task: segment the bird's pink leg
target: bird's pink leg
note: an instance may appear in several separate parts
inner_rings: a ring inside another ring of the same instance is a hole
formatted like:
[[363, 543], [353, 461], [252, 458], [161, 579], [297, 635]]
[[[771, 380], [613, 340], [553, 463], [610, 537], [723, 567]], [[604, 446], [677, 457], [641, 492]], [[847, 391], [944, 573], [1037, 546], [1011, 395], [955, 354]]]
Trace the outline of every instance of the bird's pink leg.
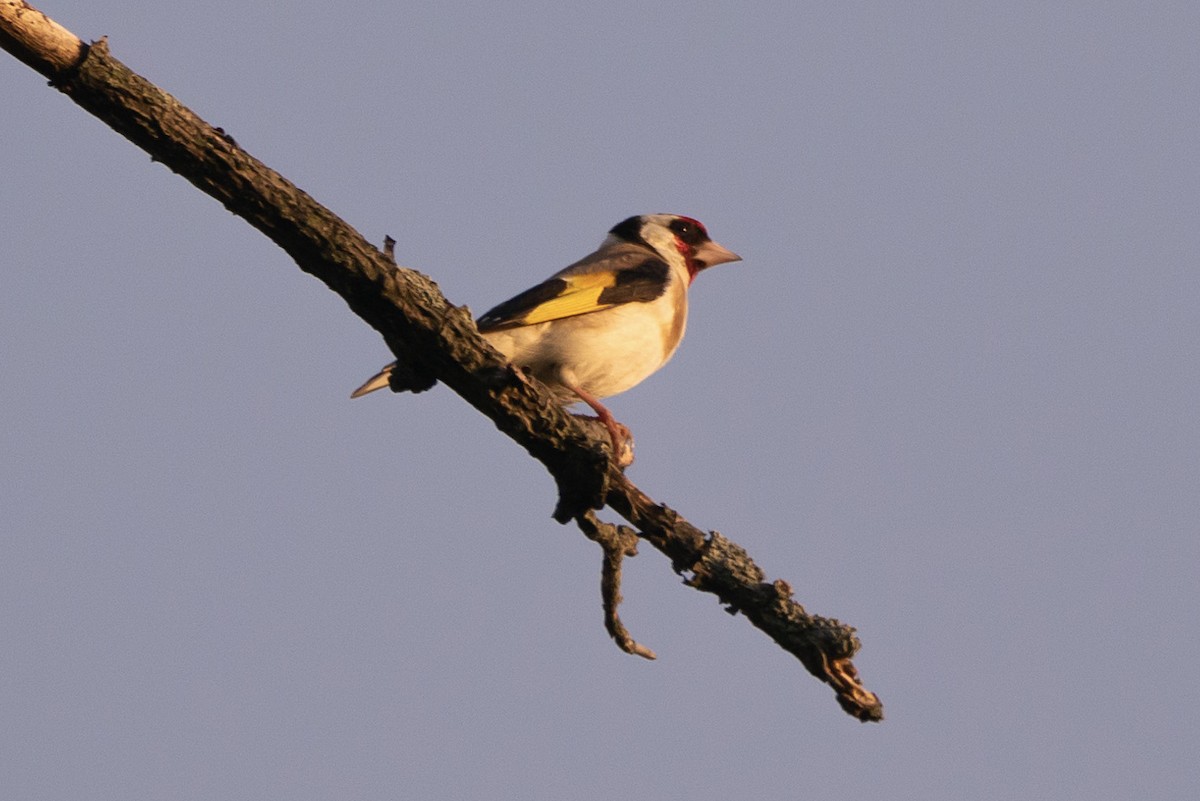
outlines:
[[612, 452], [617, 459], [621, 459], [622, 449], [622, 444], [627, 440], [631, 439], [631, 434], [627, 428], [616, 420], [608, 409], [595, 397], [578, 386], [568, 386], [574, 393], [597, 413], [597, 417], [605, 426], [609, 432], [612, 445]]

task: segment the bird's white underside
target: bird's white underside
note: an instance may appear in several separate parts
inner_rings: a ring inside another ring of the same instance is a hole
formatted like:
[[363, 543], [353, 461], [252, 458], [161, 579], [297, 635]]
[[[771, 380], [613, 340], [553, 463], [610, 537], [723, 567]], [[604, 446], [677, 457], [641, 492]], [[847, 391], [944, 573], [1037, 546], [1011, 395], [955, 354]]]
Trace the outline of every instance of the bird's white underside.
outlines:
[[599, 398], [610, 397], [632, 388], [659, 369], [677, 349], [686, 325], [686, 268], [674, 266], [672, 280], [662, 297], [648, 303], [631, 303], [574, 317], [487, 333], [484, 337], [511, 361], [519, 365], [556, 392], [565, 403], [578, 399], [566, 386], [576, 386]]

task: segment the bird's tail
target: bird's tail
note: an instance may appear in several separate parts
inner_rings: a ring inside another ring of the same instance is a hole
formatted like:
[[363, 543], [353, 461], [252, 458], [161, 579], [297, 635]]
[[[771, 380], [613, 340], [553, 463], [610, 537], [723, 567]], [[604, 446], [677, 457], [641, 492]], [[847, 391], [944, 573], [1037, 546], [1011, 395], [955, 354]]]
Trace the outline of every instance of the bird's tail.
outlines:
[[351, 399], [357, 398], [374, 391], [384, 388], [388, 386], [395, 362], [385, 367], [378, 373], [368, 380], [351, 394]]

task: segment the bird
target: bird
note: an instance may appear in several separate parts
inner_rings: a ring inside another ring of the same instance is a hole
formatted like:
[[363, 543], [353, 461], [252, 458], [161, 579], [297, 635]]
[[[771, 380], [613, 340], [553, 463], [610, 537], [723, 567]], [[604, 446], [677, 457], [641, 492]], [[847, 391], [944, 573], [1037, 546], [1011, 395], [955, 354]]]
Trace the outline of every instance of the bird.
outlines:
[[[565, 406], [581, 401], [592, 409], [609, 433], [615, 459], [630, 435], [601, 401], [633, 388], [666, 364], [676, 351], [685, 333], [688, 311], [688, 289], [699, 272], [719, 264], [740, 261], [741, 257], [711, 239], [704, 225], [690, 217], [671, 214], [649, 214], [630, 217], [612, 227], [598, 249], [536, 285], [498, 305], [479, 317], [476, 324], [482, 336], [511, 362], [550, 388], [557, 402]], [[354, 399], [387, 386], [396, 362], [391, 363], [355, 390], [350, 397]]]

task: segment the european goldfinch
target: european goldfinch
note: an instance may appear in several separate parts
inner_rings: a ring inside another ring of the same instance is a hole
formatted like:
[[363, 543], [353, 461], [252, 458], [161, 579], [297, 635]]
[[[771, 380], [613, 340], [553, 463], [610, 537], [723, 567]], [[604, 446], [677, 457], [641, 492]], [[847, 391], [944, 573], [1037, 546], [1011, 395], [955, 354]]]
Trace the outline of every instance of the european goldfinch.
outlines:
[[[632, 216], [612, 228], [598, 250], [487, 312], [476, 321], [481, 334], [513, 363], [546, 385], [564, 406], [581, 400], [593, 409], [610, 434], [614, 455], [622, 453], [622, 444], [629, 435], [599, 400], [627, 391], [661, 368], [674, 354], [684, 335], [687, 318], [687, 290], [697, 274], [710, 266], [740, 260], [739, 256], [710, 239], [704, 226], [693, 218], [664, 214]], [[352, 399], [389, 385], [393, 362], [352, 393]]]

